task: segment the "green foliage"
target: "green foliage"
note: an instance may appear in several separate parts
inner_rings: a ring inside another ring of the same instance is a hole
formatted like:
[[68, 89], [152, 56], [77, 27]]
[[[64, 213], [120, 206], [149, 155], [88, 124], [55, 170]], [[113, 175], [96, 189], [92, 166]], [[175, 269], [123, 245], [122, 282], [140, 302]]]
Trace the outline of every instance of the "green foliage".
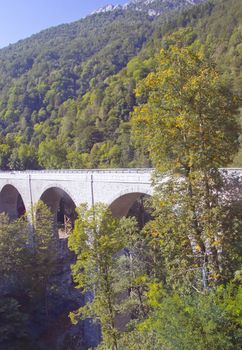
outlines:
[[15, 169], [22, 170], [26, 169], [37, 168], [38, 170], [38, 164], [36, 152], [35, 148], [33, 146], [25, 144], [20, 144], [17, 150], [16, 148], [15, 148], [10, 157], [8, 161], [8, 167], [11, 169]]
[[[2, 169], [18, 169], [33, 168], [150, 166], [149, 153], [156, 170], [153, 219], [140, 232], [134, 218], [115, 218], [107, 207], [100, 204], [90, 209], [84, 205], [79, 208], [74, 230], [69, 239], [69, 247], [77, 256], [71, 270], [75, 284], [88, 302], [69, 315], [73, 323], [89, 318], [101, 326], [103, 337], [98, 349], [133, 350], [175, 350], [240, 349], [242, 341], [242, 318], [241, 259], [242, 255], [240, 181], [217, 168], [230, 164], [238, 147], [239, 125], [236, 116], [240, 96], [241, 34], [239, 23], [241, 16], [241, 2], [237, 0], [207, 1], [199, 6], [151, 18], [142, 11], [118, 11], [92, 16], [73, 24], [50, 29], [22, 42], [0, 51], [1, 64], [0, 123], [1, 132], [0, 149], [0, 165]], [[4, 215], [0, 216], [1, 301], [0, 306], [0, 348], [25, 349], [37, 346], [38, 341], [29, 338], [27, 318], [43, 324], [49, 322], [50, 296], [55, 288], [51, 280], [58, 261], [57, 246], [53, 216], [43, 203], [39, 203], [35, 216], [31, 213], [34, 226], [31, 232], [25, 218], [12, 222]], [[162, 11], [173, 4], [169, 1], [164, 1]], [[160, 4], [156, 1], [151, 4], [157, 12]], [[131, 123], [135, 129], [134, 137], [130, 135]], [[166, 179], [160, 174], [165, 170], [169, 170]], [[130, 7], [146, 5], [139, 1]], [[134, 108], [133, 119], [130, 124], [130, 113]], [[141, 148], [135, 147], [134, 141], [139, 141]], [[173, 2], [175, 8], [183, 3]], [[181, 26], [190, 28], [177, 31]], [[235, 162], [240, 164], [240, 155]], [[210, 56], [217, 62], [211, 63]]]
[[0, 214], [0, 266], [1, 273], [0, 284], [1, 288], [0, 309], [0, 348], [13, 350], [22, 349], [27, 345], [26, 341], [28, 332], [27, 327], [27, 314], [21, 308], [20, 302], [18, 301], [19, 295], [27, 285], [28, 278], [27, 273], [28, 260], [31, 256], [28, 247], [29, 242], [27, 232], [27, 224], [25, 220], [21, 219], [11, 222], [6, 214]]
[[145, 144], [156, 168], [161, 171], [175, 168], [189, 170], [204, 170], [224, 166], [230, 163], [237, 150], [238, 134], [239, 127], [235, 115], [238, 108], [238, 103], [236, 99], [222, 83], [221, 79], [213, 64], [204, 56], [203, 49], [199, 42], [195, 42], [190, 46], [184, 46], [186, 36], [190, 35], [189, 30], [182, 30], [169, 37], [166, 41], [171, 41], [168, 49], [162, 49], [157, 57], [157, 72], [149, 74], [145, 80], [139, 84], [136, 90], [136, 96], [148, 95], [147, 102], [135, 108], [133, 119], [134, 131], [141, 143]]
[[80, 319], [92, 318], [95, 321], [100, 323], [102, 331], [103, 340], [100, 349], [107, 348], [119, 349], [120, 338], [121, 324], [125, 325], [129, 317], [127, 313], [134, 309], [134, 305], [131, 301], [132, 297], [128, 295], [128, 291], [131, 286], [131, 281], [134, 277], [130, 266], [131, 262], [127, 248], [133, 240], [133, 236], [136, 235], [136, 224], [134, 220], [129, 218], [118, 219], [113, 217], [109, 209], [105, 205], [98, 204], [89, 210], [85, 205], [81, 206], [78, 212], [79, 216], [75, 224], [74, 230], [69, 239], [69, 248], [76, 253], [76, 262], [72, 266], [72, 272], [74, 281], [77, 287], [84, 293], [90, 296], [86, 304], [70, 314], [72, 322], [76, 323]]
[[[136, 329], [143, 339], [152, 338], [150, 345], [139, 348], [168, 349], [239, 349], [241, 345], [241, 279], [240, 274], [242, 250], [241, 231], [241, 216], [238, 210], [240, 203], [240, 181], [226, 172], [218, 171], [218, 167], [229, 163], [238, 148], [238, 126], [236, 119], [237, 102], [223, 84], [213, 65], [208, 61], [199, 43], [188, 44], [193, 32], [183, 30], [165, 38], [165, 47], [157, 58], [157, 70], [140, 83], [136, 91], [143, 103], [134, 110], [132, 122], [136, 139], [145, 144], [156, 167], [156, 193], [153, 200], [154, 219], [145, 226], [144, 231], [151, 239], [150, 244], [160, 251], [160, 257], [157, 264], [153, 264], [153, 269], [160, 266], [161, 274], [148, 284], [149, 290], [146, 296], [151, 310], [147, 319], [139, 323]], [[164, 169], [169, 171], [165, 177], [162, 173]], [[226, 284], [220, 285], [223, 280]], [[234, 273], [236, 278], [232, 281]]]
[[66, 163], [66, 159], [67, 153], [66, 148], [63, 144], [61, 140], [55, 139], [57, 140], [46, 140], [41, 142], [39, 146], [38, 153], [38, 159], [39, 163], [43, 168], [47, 169], [66, 168], [67, 164]]
[[[234, 183], [230, 182], [231, 188], [225, 191], [226, 183], [230, 181], [218, 171], [218, 167], [229, 164], [238, 148], [238, 126], [236, 115], [238, 105], [236, 99], [221, 82], [221, 78], [211, 62], [204, 56], [203, 49], [198, 41], [189, 46], [185, 45], [192, 33], [188, 30], [182, 30], [164, 39], [168, 49], [162, 49], [157, 58], [157, 71], [149, 74], [145, 80], [138, 85], [136, 93], [148, 101], [135, 108], [132, 121], [135, 138], [148, 150], [159, 175], [165, 170], [171, 171], [165, 181], [158, 177], [158, 193], [154, 203], [157, 217], [150, 224], [149, 230], [158, 239], [166, 270], [166, 283], [173, 286], [181, 281], [181, 285], [201, 289], [225, 279], [234, 271], [224, 256], [224, 250], [232, 251], [235, 246], [242, 248], [240, 235], [241, 217], [234, 218], [226, 225], [233, 209], [230, 205], [236, 198]], [[234, 255], [238, 267], [241, 260], [238, 255]], [[226, 201], [221, 199], [226, 192]], [[226, 239], [231, 235], [234, 239]]]
[[[184, 8], [187, 2], [181, 1], [157, 1], [147, 5], [140, 2], [134, 6], [142, 6], [142, 11], [134, 11], [131, 4], [128, 11], [117, 10], [112, 12], [97, 14], [71, 24], [49, 29], [0, 51], [1, 64], [0, 71], [1, 82], [0, 105], [0, 129], [1, 139], [0, 144], [1, 154], [0, 165], [2, 169], [51, 168], [68, 167], [72, 168], [146, 166], [150, 165], [145, 150], [136, 150], [130, 137], [129, 127], [130, 113], [138, 102], [133, 91], [137, 83], [154, 70], [155, 62], [154, 57], [161, 47], [162, 37], [166, 34], [176, 31], [180, 28], [189, 26], [194, 29], [188, 40], [190, 44], [198, 37], [213, 57], [224, 78], [236, 93], [240, 94], [241, 34], [239, 24], [241, 20], [241, 0], [208, 1], [194, 7]], [[147, 16], [146, 6], [156, 9], [160, 16]], [[60, 146], [60, 155], [56, 150]], [[236, 164], [240, 164], [239, 158]]]
[[[79, 149], [76, 150], [75, 144], [81, 135], [76, 134], [76, 126], [78, 122], [79, 102], [77, 98], [81, 98], [92, 86], [100, 84], [109, 76], [115, 74], [125, 66], [129, 59], [136, 55], [151, 32], [152, 21], [146, 13], [122, 11], [116, 11], [108, 13], [90, 16], [73, 24], [61, 26], [44, 31], [22, 42], [4, 49], [0, 53], [1, 61], [0, 74], [1, 80], [0, 109], [1, 131], [4, 135], [22, 136], [13, 147], [9, 164], [2, 163], [2, 167], [20, 169], [30, 167], [60, 167], [67, 166], [67, 150], [72, 146], [71, 152], [79, 153]], [[36, 157], [32, 154], [32, 163], [19, 160], [17, 147], [21, 144], [40, 147], [38, 163], [35, 163]], [[55, 150], [59, 145], [53, 144], [58, 134], [60, 137], [63, 151], [60, 157], [56, 157]], [[45, 159], [44, 146], [53, 154], [53, 159]], [[89, 140], [83, 152], [89, 151], [93, 141]], [[94, 136], [94, 143], [101, 141], [91, 131], [90, 139]], [[93, 116], [90, 123], [87, 115], [86, 127], [92, 127]], [[9, 146], [7, 141], [3, 139], [3, 145]]]
[[[208, 293], [204, 294], [193, 293], [188, 295], [181, 295], [174, 293], [170, 295], [163, 291], [156, 288], [151, 288], [149, 294], [149, 300], [154, 309], [147, 320], [139, 326], [141, 333], [148, 334], [153, 332], [155, 339], [155, 345], [154, 349], [158, 349], [162, 348], [167, 349], [187, 350], [192, 349], [200, 350], [215, 349], [240, 349], [242, 339], [241, 326], [241, 287], [231, 283], [226, 288], [220, 287]], [[233, 306], [236, 301], [236, 313], [233, 313]]]
[[17, 273], [23, 271], [23, 262], [26, 263], [30, 255], [27, 248], [29, 243], [29, 239], [27, 231], [27, 222], [21, 218], [19, 220], [11, 222], [8, 216], [4, 214], [0, 214], [0, 256], [1, 262], [0, 266], [1, 271], [1, 275], [5, 276], [12, 273]]
[[35, 339], [38, 335], [33, 330], [39, 322], [48, 322], [49, 292], [51, 285], [50, 277], [54, 272], [56, 268], [57, 258], [57, 238], [55, 235], [53, 216], [46, 205], [41, 202], [36, 206], [36, 217], [33, 217], [32, 213], [25, 214], [33, 219], [33, 227], [31, 228], [27, 220], [27, 216], [11, 222], [7, 215], [3, 214], [0, 215], [0, 261], [1, 265], [0, 292], [1, 299], [0, 308], [0, 348], [12, 350], [23, 349], [29, 349], [36, 346]]
[[15, 350], [24, 349], [28, 348], [27, 339], [27, 315], [20, 311], [20, 306], [16, 299], [8, 297], [4, 298], [1, 298], [0, 305], [0, 349], [4, 349]]
[[32, 261], [32, 268], [34, 283], [35, 288], [41, 293], [41, 285], [44, 284], [44, 288], [46, 288], [46, 284], [49, 277], [55, 268], [55, 266], [57, 255], [57, 245], [58, 239], [54, 223], [54, 216], [51, 212], [49, 208], [41, 201], [39, 201], [33, 210], [35, 210], [36, 214], [34, 218], [33, 227], [33, 238]]

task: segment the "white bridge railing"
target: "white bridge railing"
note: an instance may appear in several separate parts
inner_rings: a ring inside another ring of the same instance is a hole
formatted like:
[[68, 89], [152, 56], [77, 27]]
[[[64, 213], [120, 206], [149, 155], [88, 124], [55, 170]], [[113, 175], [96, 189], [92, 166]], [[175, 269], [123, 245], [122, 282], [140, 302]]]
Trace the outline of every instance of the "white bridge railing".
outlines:
[[108, 169], [57, 169], [37, 170], [8, 170], [4, 171], [0, 170], [0, 175], [1, 173], [6, 174], [6, 173], [15, 174], [19, 174], [23, 173], [25, 174], [52, 173], [64, 173], [75, 174], [75, 173], [79, 174], [100, 173], [135, 173], [133, 174], [140, 173], [151, 173], [155, 169], [151, 168], [112, 168]]
[[[0, 174], [4, 174], [8, 173], [13, 174], [18, 174], [22, 173], [26, 174], [51, 173], [71, 173], [75, 174], [75, 173], [79, 174], [100, 173], [152, 173], [155, 169], [153, 168], [107, 168], [103, 169], [58, 169], [36, 170], [0, 170]], [[242, 168], [221, 168], [221, 170], [226, 170], [230, 172], [241, 172], [242, 174]]]

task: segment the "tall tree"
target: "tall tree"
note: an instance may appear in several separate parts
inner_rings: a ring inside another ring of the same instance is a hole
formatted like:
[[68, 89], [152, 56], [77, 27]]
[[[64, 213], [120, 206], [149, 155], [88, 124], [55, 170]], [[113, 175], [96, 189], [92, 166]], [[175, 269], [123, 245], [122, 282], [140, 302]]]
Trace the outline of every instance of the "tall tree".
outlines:
[[120, 219], [113, 217], [111, 212], [105, 205], [98, 204], [89, 210], [85, 204], [79, 208], [79, 215], [74, 230], [69, 239], [69, 246], [71, 250], [75, 252], [77, 258], [76, 263], [72, 265], [72, 274], [77, 287], [84, 293], [93, 294], [87, 303], [76, 311], [71, 313], [71, 318], [74, 323], [81, 319], [91, 318], [95, 321], [99, 322], [101, 326], [103, 340], [99, 349], [121, 349], [122, 333], [131, 316], [133, 311], [138, 309], [137, 304], [142, 310], [142, 299], [138, 297], [142, 281], [137, 279], [135, 263], [132, 260], [129, 246], [137, 232], [136, 223], [134, 219], [130, 218], [124, 218]]
[[44, 203], [39, 202], [36, 207], [36, 217], [31, 231], [28, 221], [25, 216], [12, 222], [6, 214], [0, 214], [0, 294], [1, 298], [0, 309], [0, 349], [7, 349], [12, 350], [29, 349], [41, 345], [40, 333], [44, 331], [49, 319], [49, 302], [51, 291], [53, 295], [54, 284], [49, 277], [54, 275], [58, 261], [57, 250], [57, 240], [53, 215]]
[[56, 229], [54, 222], [54, 215], [47, 206], [41, 201], [39, 201], [34, 209], [36, 213], [33, 224], [33, 245], [31, 249], [31, 256], [29, 270], [29, 274], [31, 277], [31, 295], [34, 309], [36, 305], [41, 307], [45, 314], [45, 321], [48, 321], [48, 295], [50, 284], [50, 276], [53, 275], [57, 265], [58, 259], [58, 239]]
[[155, 72], [149, 74], [146, 79], [139, 83], [136, 92], [137, 97], [147, 97], [146, 102], [135, 108], [133, 115], [133, 128], [135, 136], [146, 145], [154, 165], [160, 171], [179, 169], [183, 169], [188, 175], [190, 171], [208, 171], [212, 168], [216, 168], [230, 164], [238, 148], [238, 137], [239, 127], [236, 117], [238, 106], [238, 100], [229, 90], [221, 78], [212, 61], [207, 58], [202, 45], [198, 41], [194, 41], [191, 45], [187, 45], [193, 34], [190, 29], [183, 29], [164, 39], [163, 46], [156, 60], [157, 68]]
[[207, 58], [201, 43], [193, 40], [193, 33], [187, 28], [165, 38], [163, 48], [157, 58], [157, 70], [149, 75], [137, 86], [136, 95], [144, 102], [134, 110], [132, 122], [134, 135], [139, 142], [144, 143], [159, 175], [165, 171], [170, 171], [170, 176], [158, 186], [161, 190], [156, 202], [158, 217], [150, 226], [161, 237], [160, 241], [170, 265], [174, 267], [171, 275], [182, 275], [182, 271], [202, 271], [202, 288], [207, 288], [209, 284], [225, 278], [222, 264], [224, 249], [223, 242], [231, 229], [236, 239], [231, 244], [239, 241], [239, 231], [236, 227], [234, 220], [225, 230], [224, 226], [228, 216], [228, 208], [221, 196], [222, 189], [225, 185], [226, 177], [221, 176], [218, 168], [231, 162], [238, 148], [238, 135], [239, 129], [236, 117], [238, 102], [223, 82], [213, 63]]
[[28, 248], [27, 224], [25, 220], [21, 219], [11, 222], [7, 215], [3, 214], [0, 214], [0, 283], [0, 295], [1, 299], [0, 306], [0, 349], [11, 349], [15, 350], [20, 349], [28, 349], [27, 332], [27, 313], [21, 306], [21, 299], [26, 297], [28, 293], [26, 290], [28, 285], [27, 266], [30, 255]]

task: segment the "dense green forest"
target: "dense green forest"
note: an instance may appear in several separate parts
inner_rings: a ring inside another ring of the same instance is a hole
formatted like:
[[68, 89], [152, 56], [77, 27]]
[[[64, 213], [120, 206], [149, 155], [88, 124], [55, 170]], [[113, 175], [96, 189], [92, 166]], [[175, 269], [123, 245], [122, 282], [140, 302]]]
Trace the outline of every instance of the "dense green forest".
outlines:
[[[177, 350], [240, 349], [242, 344], [241, 264], [242, 260], [241, 209], [241, 180], [234, 175], [219, 169], [230, 164], [239, 147], [238, 138], [240, 130], [238, 112], [239, 102], [228, 83], [218, 71], [199, 40], [191, 40], [194, 34], [188, 27], [163, 38], [163, 47], [156, 59], [156, 69], [137, 84], [136, 95], [142, 102], [134, 108], [131, 119], [132, 135], [139, 145], [145, 148], [155, 167], [154, 195], [146, 201], [146, 209], [149, 213], [141, 226], [134, 216], [119, 219], [112, 216], [111, 208], [98, 204], [89, 209], [86, 205], [80, 206], [74, 229], [69, 238], [69, 248], [76, 253], [76, 260], [72, 267], [72, 274], [77, 287], [86, 293], [91, 290], [95, 290], [91, 299], [70, 314], [73, 323], [90, 318], [101, 326], [102, 338], [97, 350], [134, 350]], [[164, 180], [164, 170], [171, 175]]]
[[91, 209], [83, 202], [73, 213], [72, 228], [68, 239], [60, 239], [58, 216], [63, 205], [61, 198], [54, 213], [41, 201], [16, 220], [11, 220], [6, 213], [0, 213], [0, 350], [128, 350], [240, 350], [242, 343], [242, 204], [241, 179], [234, 173], [222, 169], [234, 164], [240, 165], [241, 101], [241, 1], [214, 0], [183, 8], [184, 1], [175, 1], [176, 7], [171, 9], [171, 1], [151, 2], [154, 11], [161, 11], [161, 15], [148, 15], [146, 9], [138, 12], [133, 6], [143, 5], [142, 1], [133, 2], [128, 10], [118, 8], [112, 11], [95, 14], [75, 23], [50, 29], [0, 51], [1, 63], [1, 169], [84, 167], [154, 166], [152, 198], [143, 194], [132, 204], [126, 217], [118, 218], [113, 215], [112, 208], [97, 202]]
[[[161, 16], [149, 16], [145, 10], [136, 11], [133, 4], [127, 11], [122, 9], [93, 15], [71, 24], [51, 28], [0, 51], [0, 107], [1, 169], [75, 168], [120, 167], [150, 166], [151, 164], [142, 150], [136, 148], [130, 136], [130, 113], [140, 100], [135, 97], [134, 90], [138, 81], [144, 78], [155, 66], [155, 55], [160, 51], [162, 35], [175, 31], [181, 27], [192, 27], [194, 33], [191, 39], [199, 38], [215, 61], [225, 78], [237, 93], [241, 95], [241, 0], [213, 0], [186, 8], [183, 1], [171, 2], [152, 2], [153, 7]], [[236, 157], [235, 165], [241, 165], [240, 155]]]
[[[153, 183], [154, 191], [152, 196], [140, 195], [138, 199], [127, 207], [128, 213], [126, 217], [116, 217], [111, 208], [99, 202], [90, 207], [83, 202], [76, 210], [76, 220], [67, 240], [58, 238], [57, 207], [52, 214], [44, 203], [40, 201], [32, 211], [32, 225], [28, 221], [29, 213], [12, 222], [4, 212], [0, 216], [0, 259], [1, 273], [0, 294], [0, 349], [6, 350], [85, 350], [89, 349], [106, 350], [231, 350], [240, 350], [242, 343], [242, 250], [241, 179], [235, 173], [220, 169], [230, 164], [239, 147], [240, 123], [238, 109], [240, 101], [217, 68], [199, 40], [193, 40], [194, 34], [192, 28], [185, 28], [163, 37], [162, 48], [155, 60], [155, 69], [137, 84], [135, 95], [140, 102], [131, 115], [131, 133], [138, 147], [145, 148], [147, 157], [154, 164]], [[164, 170], [169, 175], [164, 178]]]

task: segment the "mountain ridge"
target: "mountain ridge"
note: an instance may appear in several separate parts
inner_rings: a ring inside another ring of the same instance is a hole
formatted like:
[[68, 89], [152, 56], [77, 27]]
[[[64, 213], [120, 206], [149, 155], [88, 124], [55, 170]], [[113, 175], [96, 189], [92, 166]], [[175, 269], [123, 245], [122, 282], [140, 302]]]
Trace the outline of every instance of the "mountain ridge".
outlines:
[[77, 20], [73, 22], [68, 23], [64, 23], [44, 29], [25, 38], [19, 40], [4, 47], [0, 48], [0, 52], [5, 51], [12, 48], [16, 45], [20, 44], [30, 39], [34, 38], [38, 38], [38, 36], [47, 31], [56, 31], [63, 28], [67, 29], [68, 27], [80, 22], [86, 21], [88, 18], [92, 18], [94, 16], [112, 12], [115, 11], [133, 11], [142, 12], [147, 15], [151, 17], [156, 17], [161, 15], [162, 13], [177, 9], [181, 9], [187, 6], [193, 6], [208, 0], [132, 0], [122, 5], [117, 4], [115, 5], [111, 4], [111, 3], [97, 9], [84, 17]]
[[122, 5], [118, 4], [117, 5], [111, 4], [111, 3], [99, 8], [91, 13], [91, 15], [96, 14], [109, 12], [118, 10], [122, 10], [126, 11], [131, 10], [146, 12], [150, 16], [158, 16], [169, 9], [177, 8], [182, 7], [189, 5], [194, 5], [200, 3], [205, 0], [133, 0]]

